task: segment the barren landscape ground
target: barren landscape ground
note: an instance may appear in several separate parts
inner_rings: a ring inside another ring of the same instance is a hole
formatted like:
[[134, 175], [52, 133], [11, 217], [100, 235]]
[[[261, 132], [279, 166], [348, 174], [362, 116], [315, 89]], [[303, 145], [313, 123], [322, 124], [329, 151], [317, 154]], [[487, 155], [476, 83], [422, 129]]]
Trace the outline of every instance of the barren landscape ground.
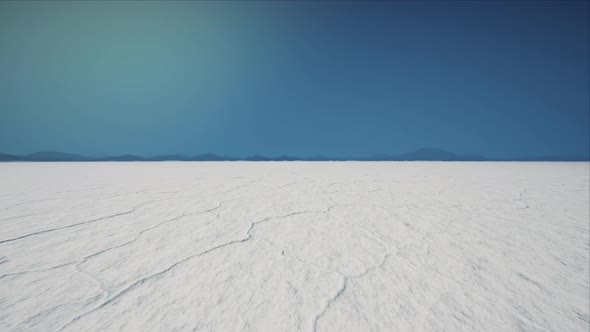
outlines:
[[0, 330], [139, 331], [154, 330], [349, 331], [464, 330], [589, 331], [589, 163], [315, 162], [187, 162], [137, 163], [4, 163], [0, 164]]

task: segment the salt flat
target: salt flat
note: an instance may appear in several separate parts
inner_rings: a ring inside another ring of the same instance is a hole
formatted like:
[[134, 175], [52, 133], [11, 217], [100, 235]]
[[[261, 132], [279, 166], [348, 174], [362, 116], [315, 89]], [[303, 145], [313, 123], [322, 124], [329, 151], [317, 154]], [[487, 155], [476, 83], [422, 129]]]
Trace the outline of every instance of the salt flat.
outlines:
[[590, 171], [589, 163], [289, 162], [224, 162], [218, 163], [158, 162], [146, 163], [0, 163], [0, 330], [66, 330], [70, 331], [111, 330], [142, 331], [150, 330], [347, 331], [468, 330], [589, 331]]

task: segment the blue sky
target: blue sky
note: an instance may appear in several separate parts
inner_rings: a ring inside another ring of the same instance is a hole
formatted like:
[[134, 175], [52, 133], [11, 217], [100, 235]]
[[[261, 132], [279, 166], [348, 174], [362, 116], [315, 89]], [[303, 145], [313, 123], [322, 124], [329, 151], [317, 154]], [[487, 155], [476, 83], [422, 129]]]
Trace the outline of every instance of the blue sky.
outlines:
[[209, 152], [239, 156], [254, 154], [277, 155], [363, 155], [404, 152], [428, 145], [461, 153], [475, 153], [493, 157], [549, 155], [564, 156], [588, 156], [590, 148], [590, 100], [589, 1], [390, 2], [0, 2], [0, 152], [21, 154], [44, 150], [100, 155], [129, 153], [148, 155], [171, 153], [199, 154]]

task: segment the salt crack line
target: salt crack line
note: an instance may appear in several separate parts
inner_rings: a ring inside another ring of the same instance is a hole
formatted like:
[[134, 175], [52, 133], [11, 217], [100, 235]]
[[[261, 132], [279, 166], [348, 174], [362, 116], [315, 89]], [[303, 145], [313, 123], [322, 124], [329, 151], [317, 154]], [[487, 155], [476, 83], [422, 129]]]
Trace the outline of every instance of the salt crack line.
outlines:
[[227, 203], [231, 201], [239, 200], [241, 198], [233, 198], [235, 199], [230, 199], [219, 202], [215, 207], [202, 211], [195, 212], [189, 213], [185, 213], [181, 215], [168, 220], [166, 220], [153, 226], [143, 230], [138, 233], [134, 239], [123, 244], [112, 247], [110, 247], [85, 257], [82, 260], [78, 265], [80, 265], [84, 263], [91, 258], [98, 256], [106, 252], [126, 246], [138, 241], [141, 236], [145, 233], [155, 229], [172, 222], [191, 216], [196, 216], [201, 215], [215, 211], [221, 208], [223, 204]]
[[59, 329], [60, 331], [87, 315], [103, 308], [115, 302], [127, 294], [148, 281], [160, 278], [170, 271], [194, 258], [202, 256], [221, 248], [238, 243], [246, 242], [250, 237], [246, 237], [246, 238], [235, 240], [222, 244], [213, 247], [197, 254], [189, 256], [177, 262], [158, 272], [138, 280], [133, 283], [97, 307], [87, 312], [76, 317]]
[[75, 227], [108, 219], [116, 217], [133, 213], [140, 208], [144, 206], [165, 200], [169, 200], [171, 198], [167, 197], [145, 202], [140, 204], [128, 211], [115, 214], [86, 221], [55, 228], [40, 231], [23, 235], [18, 237], [2, 240], [0, 240], [0, 244], [11, 242], [22, 239], [42, 234]]
[[66, 199], [69, 197], [55, 197], [51, 198], [47, 198], [29, 201], [21, 202], [7, 206], [3, 209], [6, 210], [8, 210], [18, 206], [20, 206], [38, 203], [42, 202], [58, 200], [62, 199]]
[[[329, 309], [345, 292], [351, 279], [360, 278], [375, 270], [382, 268], [385, 264], [387, 260], [393, 253], [388, 253], [384, 255], [380, 263], [377, 265], [369, 267], [364, 271], [355, 275], [344, 275], [338, 271], [322, 267], [313, 263], [306, 262], [296, 257], [286, 254], [284, 249], [283, 249], [266, 239], [262, 239], [261, 241], [266, 243], [274, 247], [280, 251], [281, 255], [287, 258], [298, 262], [302, 264], [312, 266], [320, 270], [336, 274], [342, 278], [342, 284], [336, 292], [326, 303], [320, 313], [316, 315], [312, 321], [312, 327], [313, 331], [317, 331], [317, 323], [326, 313]], [[383, 241], [378, 238], [378, 240]]]
[[74, 268], [77, 272], [85, 275], [92, 279], [98, 286], [100, 289], [101, 293], [96, 297], [99, 297], [103, 295], [107, 297], [111, 294], [110, 290], [106, 288], [103, 284], [97, 277], [90, 273], [81, 269], [80, 270], [79, 264], [75, 264]]
[[281, 219], [296, 215], [314, 213], [326, 213], [339, 206], [348, 206], [346, 205], [329, 205], [326, 209], [318, 211], [303, 211], [293, 212], [285, 215], [269, 217], [263, 219], [256, 222], [252, 222], [246, 232], [246, 237], [237, 240], [233, 240], [223, 244], [218, 245], [199, 253], [187, 257], [177, 262], [158, 272], [140, 279], [134, 282], [124, 289], [97, 307], [74, 318], [59, 329], [60, 331], [66, 328], [83, 317], [103, 308], [115, 302], [122, 297], [148, 281], [157, 279], [179, 266], [189, 261], [194, 258], [202, 256], [219, 249], [235, 244], [244, 243], [252, 238], [252, 232], [257, 225], [264, 222], [275, 219]]
[[329, 299], [323, 309], [315, 317], [312, 321], [312, 327], [313, 331], [317, 331], [317, 325], [319, 320], [326, 314], [333, 304], [337, 302], [339, 298], [343, 295], [346, 290], [348, 286], [349, 281], [352, 279], [360, 278], [366, 275], [375, 270], [382, 268], [385, 264], [387, 260], [391, 255], [391, 253], [387, 253], [383, 258], [380, 264], [368, 268], [359, 274], [353, 275], [341, 275], [344, 279], [342, 285], [334, 295], [333, 297]]
[[23, 235], [18, 237], [2, 240], [1, 239], [0, 244], [8, 243], [30, 237], [38, 235], [56, 231], [75, 227], [108, 219], [113, 218], [124, 215], [130, 214], [136, 211], [139, 206], [128, 211], [115, 214], [86, 221], [55, 228], [39, 231]]
[[20, 272], [8, 273], [0, 276], [0, 280], [1, 280], [8, 277], [24, 275], [29, 273], [42, 272], [46, 272], [61, 268], [67, 267], [76, 264], [76, 261], [72, 261], [74, 262], [70, 262], [58, 265], [43, 269], [31, 270], [24, 271]]
[[193, 213], [185, 213], [181, 215], [165, 221], [139, 232], [133, 240], [124, 243], [116, 246], [106, 248], [95, 253], [85, 256], [79, 261], [75, 261], [57, 265], [45, 269], [31, 270], [1, 275], [0, 280], [6, 277], [22, 275], [29, 273], [50, 271], [56, 269], [74, 265], [77, 270], [82, 273], [88, 274], [88, 272], [81, 270], [80, 266], [89, 260], [106, 252], [126, 246], [138, 241], [143, 234], [147, 232], [160, 227], [166, 224], [189, 216], [205, 214], [220, 209], [222, 205], [228, 202], [240, 199], [241, 198], [235, 198], [222, 201], [219, 202], [217, 206], [206, 210]]
[[[383, 267], [390, 256], [394, 254], [390, 252], [386, 253], [379, 264], [369, 267], [360, 273], [352, 275], [345, 275], [336, 270], [322, 267], [316, 264], [304, 261], [296, 257], [288, 255], [283, 248], [280, 247], [266, 239], [261, 239], [260, 241], [264, 242], [279, 250], [282, 256], [298, 262], [302, 264], [311, 266], [323, 271], [336, 274], [342, 278], [342, 284], [331, 298], [329, 298], [320, 313], [316, 315], [312, 321], [312, 327], [313, 331], [317, 331], [317, 323], [326, 313], [329, 309], [345, 292], [351, 279], [361, 278], [373, 271]], [[367, 230], [375, 239], [383, 244], [387, 247], [392, 247], [384, 241]], [[396, 255], [400, 252], [398, 248], [398, 252]]]

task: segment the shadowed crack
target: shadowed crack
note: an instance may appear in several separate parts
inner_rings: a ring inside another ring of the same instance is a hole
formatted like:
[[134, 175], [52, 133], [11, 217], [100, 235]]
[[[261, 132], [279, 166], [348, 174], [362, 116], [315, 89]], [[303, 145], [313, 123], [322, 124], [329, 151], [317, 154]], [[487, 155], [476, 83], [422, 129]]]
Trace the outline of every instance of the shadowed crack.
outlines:
[[50, 198], [47, 198], [29, 201], [21, 202], [10, 205], [5, 207], [4, 210], [7, 210], [15, 207], [20, 206], [38, 203], [48, 201], [52, 201], [57, 200], [66, 199], [69, 197], [54, 197]]
[[149, 231], [162, 226], [166, 224], [183, 218], [189, 215], [189, 213], [184, 213], [184, 214], [162, 222], [143, 230], [136, 234], [136, 236], [131, 240], [122, 244], [111, 247], [106, 248], [95, 253], [83, 257], [81, 262], [76, 266], [78, 266], [84, 263], [88, 260], [92, 258], [100, 255], [109, 251], [127, 246], [135, 242], [145, 233]]
[[[317, 323], [326, 313], [333, 304], [343, 295], [347, 288], [350, 280], [356, 278], [360, 278], [375, 270], [384, 266], [387, 260], [392, 254], [392, 252], [387, 252], [383, 257], [379, 264], [369, 267], [360, 273], [351, 275], [345, 275], [335, 270], [325, 268], [310, 262], [306, 262], [298, 258], [286, 254], [284, 249], [277, 246], [268, 240], [264, 239], [265, 242], [280, 250], [282, 256], [299, 262], [303, 264], [313, 266], [321, 270], [322, 270], [338, 274], [343, 280], [342, 284], [333, 296], [327, 300], [325, 305], [320, 312], [316, 315], [312, 321], [312, 327], [313, 331], [317, 331]], [[387, 248], [396, 248], [396, 255], [399, 254], [399, 248], [391, 245], [369, 230], [355, 223], [352, 224], [363, 231]], [[330, 206], [323, 212], [326, 213], [335, 207], [342, 206], [355, 206], [359, 204], [335, 204]]]
[[392, 248], [393, 246], [396, 250], [396, 254], [400, 253], [399, 252], [399, 248], [396, 246], [394, 246], [385, 241], [368, 229], [356, 223], [353, 223], [354, 225], [355, 226], [363, 231], [371, 237], [375, 239], [376, 241], [380, 243], [387, 248]]
[[520, 272], [519, 271], [516, 275], [520, 278], [532, 284], [541, 290], [545, 292], [550, 294], [550, 293], [544, 286], [544, 285], [530, 278], [526, 275]]
[[252, 232], [258, 224], [272, 220], [285, 218], [296, 215], [315, 213], [326, 213], [338, 206], [348, 206], [349, 204], [344, 205], [331, 205], [323, 210], [311, 210], [294, 212], [278, 216], [267, 217], [255, 222], [251, 223], [246, 232], [246, 236], [240, 239], [234, 240], [218, 245], [196, 254], [187, 257], [174, 263], [166, 268], [160, 271], [140, 279], [134, 282], [95, 308], [76, 317], [59, 329], [62, 330], [85, 316], [116, 302], [121, 298], [138, 287], [149, 281], [158, 279], [177, 267], [193, 259], [207, 254], [222, 248], [232, 245], [246, 242], [252, 238]]
[[127, 294], [148, 281], [160, 278], [170, 271], [188, 261], [192, 259], [209, 253], [213, 251], [230, 245], [247, 241], [250, 238], [248, 237], [218, 245], [199, 253], [187, 257], [177, 262], [158, 272], [137, 280], [95, 308], [76, 317], [59, 329], [62, 330], [66, 328], [83, 317], [103, 308], [115, 302]]
[[133, 208], [128, 211], [123, 212], [107, 216], [85, 221], [68, 225], [45, 230], [39, 231], [8, 239], [0, 240], [0, 244], [7, 243], [26, 238], [38, 235], [61, 230], [80, 226], [104, 220], [130, 214], [133, 213], [140, 208], [147, 205], [166, 200], [170, 200], [170, 197], [166, 197], [142, 203]]
[[232, 199], [221, 201], [215, 207], [202, 211], [195, 212], [191, 213], [185, 213], [179, 216], [167, 220], [145, 229], [141, 231], [131, 240], [122, 244], [112, 247], [106, 248], [100, 251], [84, 257], [78, 265], [80, 265], [84, 263], [91, 258], [98, 256], [106, 252], [126, 246], [131, 244], [135, 242], [145, 233], [152, 230], [160, 227], [164, 225], [181, 219], [190, 216], [200, 215], [212, 212], [221, 208], [223, 204], [232, 201], [238, 200], [239, 198]]
[[[340, 272], [339, 271], [323, 267], [313, 263], [304, 261], [299, 258], [287, 254], [284, 249], [266, 239], [261, 239], [260, 241], [264, 242], [279, 250], [282, 256], [305, 265], [311, 266], [320, 270], [336, 274], [342, 278], [342, 284], [331, 298], [329, 298], [320, 312], [316, 315], [312, 321], [312, 327], [313, 331], [317, 331], [317, 323], [326, 313], [329, 309], [345, 292], [351, 279], [360, 278], [384, 266], [387, 260], [394, 253], [388, 252], [386, 253], [379, 264], [369, 267], [360, 273], [351, 275], [345, 275]], [[368, 230], [356, 224], [355, 225], [362, 229], [375, 239], [386, 247], [393, 247]], [[400, 252], [398, 249], [396, 255]]]
[[0, 280], [7, 277], [24, 275], [25, 274], [37, 272], [45, 272], [65, 267], [70, 266], [76, 263], [75, 260], [74, 262], [70, 262], [58, 265], [43, 269], [31, 270], [30, 270], [19, 272], [5, 274], [0, 276]]
[[329, 309], [345, 292], [351, 279], [360, 278], [384, 266], [387, 260], [393, 253], [386, 253], [379, 264], [367, 268], [360, 273], [352, 275], [344, 275], [338, 271], [322, 267], [316, 264], [304, 261], [296, 257], [286, 254], [285, 250], [266, 239], [262, 239], [261, 241], [266, 243], [278, 249], [283, 257], [296, 261], [302, 264], [311, 266], [320, 270], [336, 274], [342, 278], [342, 284], [331, 298], [329, 298], [320, 312], [316, 315], [312, 321], [313, 332], [317, 330], [317, 323], [326, 313]]
[[[0, 240], [0, 244], [7, 243], [37, 235], [43, 234], [56, 231], [75, 227], [108, 219], [124, 215], [130, 214], [134, 212], [139, 208], [145, 205], [164, 200], [171, 199], [167, 197], [144, 203], [143, 203], [128, 211], [115, 214], [86, 221], [78, 223], [68, 225], [45, 230], [39, 231], [8, 239]], [[244, 184], [239, 185], [220, 194], [224, 194], [241, 189], [254, 183], [263, 181], [261, 179], [257, 179], [248, 182]], [[53, 200], [59, 198], [52, 198], [50, 199], [44, 199], [47, 200]]]
[[110, 292], [97, 277], [79, 268], [80, 264], [76, 264], [74, 267], [77, 272], [85, 275], [89, 277], [97, 284], [101, 291], [101, 295], [105, 295], [107, 298], [110, 294]]
[[340, 274], [344, 279], [341, 287], [337, 291], [326, 303], [323, 309], [316, 315], [312, 321], [312, 327], [313, 331], [317, 331], [317, 326], [318, 322], [326, 313], [330, 309], [333, 304], [337, 302], [339, 298], [343, 295], [347, 288], [350, 280], [363, 277], [371, 272], [380, 268], [384, 266], [387, 260], [391, 255], [391, 253], [387, 253], [379, 264], [368, 268], [364, 271], [358, 274], [354, 275], [344, 275]]
[[[224, 203], [240, 199], [238, 198], [221, 201], [215, 207], [202, 211], [191, 213], [185, 213], [181, 215], [157, 224], [141, 231], [131, 240], [116, 246], [106, 248], [95, 253], [85, 256], [80, 260], [58, 265], [45, 269], [31, 270], [7, 274], [0, 276], [0, 280], [6, 277], [22, 275], [34, 272], [43, 272], [69, 266], [74, 264], [77, 271], [89, 275], [89, 273], [80, 269], [80, 266], [85, 263], [90, 259], [112, 250], [127, 246], [137, 241], [144, 233], [160, 227], [167, 224], [189, 216], [205, 214], [220, 209]], [[93, 275], [92, 278], [97, 279]]]
[[580, 313], [576, 311], [574, 311], [574, 312], [578, 318], [587, 324], [589, 324], [590, 326], [590, 316], [588, 314]]
[[113, 218], [124, 215], [130, 214], [136, 211], [139, 206], [128, 211], [127, 211], [111, 215], [90, 220], [78, 223], [68, 225], [44, 230], [31, 233], [20, 236], [13, 238], [2, 240], [1, 239], [0, 244], [11, 242], [30, 237], [42, 234], [56, 231], [75, 227], [108, 219]]
[[254, 179], [256, 180], [252, 180], [240, 185], [238, 185], [230, 189], [224, 191], [219, 194], [224, 194], [232, 192], [237, 191], [242, 188], [249, 186], [255, 183], [262, 182], [262, 179]]

